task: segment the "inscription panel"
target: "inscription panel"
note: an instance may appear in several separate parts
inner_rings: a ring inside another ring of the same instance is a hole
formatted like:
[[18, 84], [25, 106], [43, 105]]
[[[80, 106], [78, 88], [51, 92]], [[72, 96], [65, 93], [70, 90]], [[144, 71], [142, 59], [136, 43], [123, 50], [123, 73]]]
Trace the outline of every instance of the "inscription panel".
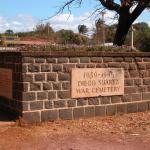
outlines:
[[12, 99], [12, 71], [13, 70], [9, 69], [0, 68], [0, 96], [6, 97], [7, 98]]
[[101, 96], [108, 96], [119, 95], [123, 95], [124, 93], [124, 72], [123, 68], [84, 68], [78, 69], [80, 68], [74, 68], [73, 70], [72, 68], [71, 79], [71, 94], [72, 98], [92, 97]]

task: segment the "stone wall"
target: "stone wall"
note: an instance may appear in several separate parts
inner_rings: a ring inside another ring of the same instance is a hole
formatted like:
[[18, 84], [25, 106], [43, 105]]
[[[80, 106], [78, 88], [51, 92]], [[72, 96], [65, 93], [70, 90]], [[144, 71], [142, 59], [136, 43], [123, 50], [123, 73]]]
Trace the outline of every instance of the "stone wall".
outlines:
[[[0, 54], [0, 68], [9, 68], [13, 70], [13, 100], [6, 100], [5, 98], [1, 98], [5, 100], [0, 100], [1, 106], [9, 107], [9, 109], [17, 111], [21, 116], [22, 114], [23, 119], [29, 122], [34, 122], [49, 121], [61, 119], [76, 119], [86, 117], [113, 115], [125, 113], [131, 113], [145, 111], [150, 110], [150, 53], [115, 53], [93, 52], [11, 52], [7, 53], [2, 51]], [[101, 97], [103, 96], [88, 98], [83, 98], [75, 99], [71, 98], [71, 72], [72, 68], [124, 68], [125, 74], [125, 86], [124, 88], [125, 92], [123, 96], [109, 96]]]
[[[22, 113], [23, 102], [22, 101], [22, 92], [23, 88], [22, 75], [22, 58], [20, 54], [21, 53], [15, 52], [0, 52], [0, 68], [3, 68], [12, 70], [12, 79], [13, 77], [12, 85], [13, 89], [12, 90], [12, 95], [13, 95], [12, 99], [7, 98], [0, 95], [0, 109], [4, 109], [8, 111], [9, 111], [14, 114], [21, 115]], [[11, 84], [10, 82], [9, 84]], [[7, 92], [6, 90], [5, 92]]]

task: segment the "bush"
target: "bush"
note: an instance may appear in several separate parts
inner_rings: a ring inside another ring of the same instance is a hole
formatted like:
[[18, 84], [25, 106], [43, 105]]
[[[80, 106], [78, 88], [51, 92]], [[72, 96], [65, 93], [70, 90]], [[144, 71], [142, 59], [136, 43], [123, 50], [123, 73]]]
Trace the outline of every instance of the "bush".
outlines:
[[7, 47], [7, 43], [5, 39], [4, 41], [3, 38], [0, 42], [0, 45], [4, 47]]

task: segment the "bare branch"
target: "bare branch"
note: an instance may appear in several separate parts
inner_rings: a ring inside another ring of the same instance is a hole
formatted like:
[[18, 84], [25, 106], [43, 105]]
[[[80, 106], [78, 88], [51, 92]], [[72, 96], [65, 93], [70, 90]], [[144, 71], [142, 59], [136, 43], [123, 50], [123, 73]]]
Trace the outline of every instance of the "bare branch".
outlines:
[[120, 10], [120, 5], [114, 2], [114, 0], [99, 0], [100, 2], [106, 9], [116, 11], [118, 14]]
[[74, 2], [75, 2], [80, 6], [81, 5], [83, 0], [71, 0], [67, 1], [64, 5], [62, 5], [56, 14], [56, 15], [62, 13], [66, 7], [68, 7], [66, 8], [70, 11], [68, 12], [71, 12], [70, 9], [71, 4]]
[[135, 9], [134, 10], [131, 14], [131, 20], [135, 20], [144, 10], [148, 5], [148, 3], [139, 2]]

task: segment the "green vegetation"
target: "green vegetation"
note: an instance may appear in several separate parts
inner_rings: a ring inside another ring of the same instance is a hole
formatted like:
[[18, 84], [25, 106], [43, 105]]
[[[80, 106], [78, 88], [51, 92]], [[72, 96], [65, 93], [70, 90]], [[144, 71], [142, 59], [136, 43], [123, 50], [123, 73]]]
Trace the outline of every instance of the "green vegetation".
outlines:
[[70, 44], [83, 45], [84, 43], [84, 45], [88, 44], [88, 38], [87, 37], [73, 32], [74, 31], [68, 30], [63, 30], [65, 29], [61, 30], [57, 32], [56, 33], [56, 34], [58, 38], [58, 40], [57, 40], [59, 44]]
[[88, 29], [86, 25], [78, 25], [78, 32], [81, 34], [86, 34], [88, 31]]
[[[106, 47], [96, 46], [98, 45], [102, 45], [104, 39], [103, 38], [102, 33], [103, 35], [103, 30], [105, 30], [105, 42], [108, 43], [112, 43], [114, 38], [117, 27], [117, 25], [115, 24], [109, 26], [104, 24], [103, 23], [100, 18], [96, 23], [96, 29], [92, 37], [88, 37], [83, 34], [83, 32], [85, 29], [82, 29], [82, 30], [84, 30], [79, 33], [75, 33], [71, 30], [65, 30], [63, 29], [56, 32], [53, 29], [47, 22], [47, 24], [43, 24], [37, 25], [34, 31], [28, 32], [23, 32], [15, 33], [11, 30], [10, 29], [5, 32], [6, 33], [0, 35], [1, 39], [0, 41], [0, 45], [5, 46], [13, 46], [26, 45], [21, 41], [33, 41], [35, 40], [44, 41], [52, 45], [59, 45], [59, 47], [54, 48], [53, 46], [44, 46], [41, 48], [46, 50], [48, 49], [57, 50], [55, 49], [61, 50], [66, 49], [67, 50], [68, 45], [70, 50], [70, 45], [72, 50], [77, 50], [81, 49], [81, 45], [84, 45], [85, 49], [89, 51], [90, 50], [106, 50], [111, 51], [111, 49], [115, 50], [121, 49], [115, 46], [111, 47]], [[134, 29], [134, 46], [138, 49], [142, 51], [150, 51], [150, 28], [147, 23], [141, 22], [143, 23], [137, 23], [133, 25]], [[129, 30], [125, 44], [126, 45], [125, 49], [129, 50], [130, 49], [131, 41], [131, 31]], [[88, 28], [84, 25], [79, 25], [78, 27], [79, 31], [81, 28]], [[67, 46], [62, 46], [63, 45], [67, 45]], [[61, 49], [60, 46], [61, 46], [63, 48]], [[124, 47], [120, 47], [122, 48], [124, 49]], [[92, 47], [93, 45], [94, 49]], [[82, 49], [84, 49], [83, 46]], [[45, 47], [47, 48], [42, 48]]]
[[[142, 23], [137, 23], [133, 25], [134, 31], [134, 46], [142, 51], [150, 51], [150, 28], [147, 23], [141, 22]], [[129, 45], [131, 40], [131, 30], [127, 36], [126, 43], [127, 44]]]
[[78, 52], [85, 51], [96, 51], [107, 52], [105, 51], [110, 52], [131, 52], [130, 47], [122, 46], [123, 47], [117, 46], [95, 46], [97, 45], [93, 46], [94, 45], [90, 46], [82, 45], [83, 46], [69, 45], [35, 45], [37, 46], [33, 45], [27, 45], [29, 46], [21, 47], [20, 50], [27, 51], [74, 51]]
[[[118, 23], [113, 42], [114, 45], [122, 46], [125, 42], [128, 32], [130, 29], [130, 28], [134, 22], [141, 14], [145, 9], [149, 9], [150, 7], [150, 0], [98, 0], [99, 4], [101, 4], [97, 6], [99, 7], [95, 7], [93, 12], [97, 14], [102, 15], [104, 16], [105, 12], [104, 11], [105, 9], [116, 12], [116, 13], [118, 16]], [[75, 5], [80, 6], [84, 3], [83, 0], [65, 0], [65, 2], [62, 6], [58, 11], [58, 13], [61, 13], [66, 7], [70, 12], [70, 7], [72, 7]], [[91, 1], [91, 3], [93, 2], [94, 4], [94, 1]]]

